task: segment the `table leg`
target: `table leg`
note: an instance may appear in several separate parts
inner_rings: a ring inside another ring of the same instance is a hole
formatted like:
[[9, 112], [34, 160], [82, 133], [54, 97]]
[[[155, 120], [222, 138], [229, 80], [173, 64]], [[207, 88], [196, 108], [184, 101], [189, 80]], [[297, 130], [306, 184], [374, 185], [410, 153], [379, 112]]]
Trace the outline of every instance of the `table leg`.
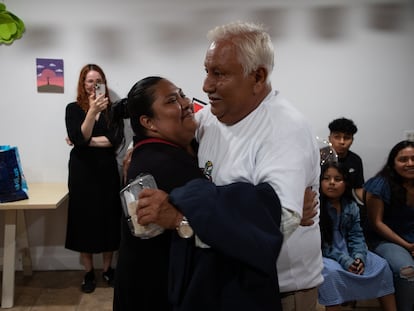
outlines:
[[17, 214], [16, 210], [5, 210], [4, 227], [4, 245], [3, 268], [2, 289], [2, 293], [1, 308], [9, 308], [13, 307], [14, 301], [15, 277], [15, 266], [16, 244], [16, 226]]
[[28, 241], [28, 237], [25, 218], [25, 214], [24, 210], [17, 210], [17, 222], [16, 226], [17, 234], [17, 247], [20, 248], [21, 246], [22, 254], [22, 260], [23, 276], [32, 276], [32, 264], [30, 250]]

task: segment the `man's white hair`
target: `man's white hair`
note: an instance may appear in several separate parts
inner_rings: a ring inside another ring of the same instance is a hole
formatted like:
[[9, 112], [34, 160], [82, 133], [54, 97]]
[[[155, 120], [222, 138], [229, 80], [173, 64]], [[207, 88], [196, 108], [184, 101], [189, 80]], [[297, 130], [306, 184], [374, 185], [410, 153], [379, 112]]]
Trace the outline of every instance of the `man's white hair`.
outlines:
[[274, 48], [269, 34], [264, 29], [262, 25], [246, 22], [234, 22], [232, 23], [216, 27], [208, 32], [207, 37], [211, 42], [217, 42], [225, 40], [230, 40], [234, 45], [236, 49], [238, 59], [243, 68], [245, 75], [247, 75], [258, 68], [262, 66], [267, 69], [268, 75], [268, 80], [273, 70], [274, 64]]

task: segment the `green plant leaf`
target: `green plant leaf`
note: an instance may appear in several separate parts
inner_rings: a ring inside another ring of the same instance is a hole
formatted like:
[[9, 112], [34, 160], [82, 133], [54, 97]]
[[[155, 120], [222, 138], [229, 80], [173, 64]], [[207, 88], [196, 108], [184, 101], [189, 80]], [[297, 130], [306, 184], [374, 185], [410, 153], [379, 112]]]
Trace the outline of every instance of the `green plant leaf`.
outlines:
[[0, 44], [3, 43], [10, 44], [16, 39], [21, 38], [22, 34], [25, 30], [25, 26], [22, 20], [12, 13], [7, 11], [6, 10], [6, 6], [2, 3], [0, 3]]
[[0, 24], [0, 39], [6, 40], [7, 41], [14, 37], [17, 31], [17, 27], [14, 23], [10, 23], [8, 24]]

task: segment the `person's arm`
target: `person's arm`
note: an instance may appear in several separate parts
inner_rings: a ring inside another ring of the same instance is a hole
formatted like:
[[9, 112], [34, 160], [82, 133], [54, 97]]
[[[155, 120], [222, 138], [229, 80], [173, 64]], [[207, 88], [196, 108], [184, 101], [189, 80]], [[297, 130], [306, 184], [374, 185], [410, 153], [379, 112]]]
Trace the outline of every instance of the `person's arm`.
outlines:
[[[137, 215], [140, 224], [155, 223], [166, 228], [177, 227], [184, 213], [194, 231], [201, 240], [215, 250], [254, 267], [259, 270], [270, 274], [275, 272], [275, 263], [281, 247], [283, 236], [280, 231], [280, 202], [272, 187], [268, 184], [264, 183], [255, 186], [248, 183], [234, 183], [222, 186], [217, 186], [205, 179], [199, 178], [191, 181], [184, 186], [174, 189], [169, 196], [165, 194], [156, 195], [159, 190], [150, 191], [146, 189], [140, 192]], [[182, 214], [172, 210], [168, 200], [180, 210]], [[147, 195], [152, 195], [152, 199], [144, 200]], [[155, 199], [159, 202], [154, 203]], [[168, 214], [169, 216], [161, 217]]]
[[78, 146], [84, 146], [88, 145], [89, 141], [84, 139], [81, 129], [82, 122], [83, 122], [85, 117], [85, 113], [77, 103], [74, 102], [67, 105], [65, 115], [65, 121], [67, 133], [67, 137], [66, 141], [69, 145]]
[[364, 191], [363, 186], [365, 181], [363, 171], [363, 167], [362, 160], [357, 154], [356, 156], [357, 160], [355, 180], [353, 186], [354, 188], [352, 189], [353, 193], [355, 199], [359, 205], [363, 205], [365, 204], [363, 194]]
[[[292, 234], [300, 225], [316, 226], [315, 222], [318, 214], [318, 204], [314, 205], [313, 200], [309, 200], [310, 204], [306, 202], [307, 188], [312, 185], [316, 191], [319, 178], [319, 151], [312, 133], [305, 120], [293, 119], [287, 114], [285, 118], [279, 119], [280, 123], [273, 131], [272, 134], [266, 137], [255, 155], [255, 160], [256, 166], [254, 172], [255, 182], [266, 182], [270, 184], [279, 196], [282, 208], [282, 212], [281, 230], [286, 241]], [[312, 215], [314, 219], [310, 218]]]
[[364, 205], [364, 201], [363, 194], [364, 189], [362, 187], [360, 188], [356, 188], [352, 189], [352, 193], [354, 197], [358, 204], [363, 205]]
[[349, 254], [339, 250], [331, 245], [327, 245], [326, 242], [322, 247], [322, 253], [323, 257], [329, 258], [334, 260], [338, 262], [342, 267], [343, 269], [348, 271], [354, 260]]
[[112, 147], [112, 144], [106, 136], [96, 136], [90, 138], [89, 146], [92, 147], [99, 147], [103, 148], [108, 147]]
[[414, 243], [410, 243], [405, 240], [396, 233], [387, 225], [383, 222], [384, 210], [384, 202], [378, 197], [367, 191], [366, 201], [368, 217], [370, 223], [373, 227], [375, 231], [385, 239], [391, 242], [399, 245], [412, 252], [414, 251]]
[[[367, 246], [365, 240], [364, 234], [362, 228], [360, 224], [360, 220], [359, 209], [355, 202], [348, 204], [347, 209], [350, 214], [349, 216], [352, 216], [352, 221], [347, 229], [348, 230], [347, 237], [347, 242], [348, 250], [351, 256], [354, 260], [358, 259], [363, 262], [366, 262], [367, 250]], [[353, 265], [351, 269], [354, 271], [360, 272], [360, 268], [359, 263], [357, 266]]]
[[128, 169], [130, 165], [133, 151], [133, 143], [132, 141], [128, 147], [123, 160], [122, 172], [123, 174], [123, 181], [125, 185], [127, 182], [127, 175]]
[[81, 130], [85, 140], [88, 141], [91, 137], [96, 118], [98, 114], [107, 108], [108, 104], [108, 98], [104, 98], [104, 95], [100, 95], [95, 100], [95, 96], [96, 95], [92, 94], [89, 97], [89, 108], [86, 114], [86, 116], [82, 124], [81, 125]]

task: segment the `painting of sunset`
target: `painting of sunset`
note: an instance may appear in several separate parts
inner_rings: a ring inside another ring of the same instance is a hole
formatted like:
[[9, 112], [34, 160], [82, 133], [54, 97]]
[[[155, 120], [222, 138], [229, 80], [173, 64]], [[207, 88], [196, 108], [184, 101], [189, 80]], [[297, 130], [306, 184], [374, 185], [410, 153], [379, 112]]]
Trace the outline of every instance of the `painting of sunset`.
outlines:
[[37, 88], [39, 93], [64, 93], [64, 68], [63, 59], [51, 59], [37, 58], [36, 61], [37, 83]]

